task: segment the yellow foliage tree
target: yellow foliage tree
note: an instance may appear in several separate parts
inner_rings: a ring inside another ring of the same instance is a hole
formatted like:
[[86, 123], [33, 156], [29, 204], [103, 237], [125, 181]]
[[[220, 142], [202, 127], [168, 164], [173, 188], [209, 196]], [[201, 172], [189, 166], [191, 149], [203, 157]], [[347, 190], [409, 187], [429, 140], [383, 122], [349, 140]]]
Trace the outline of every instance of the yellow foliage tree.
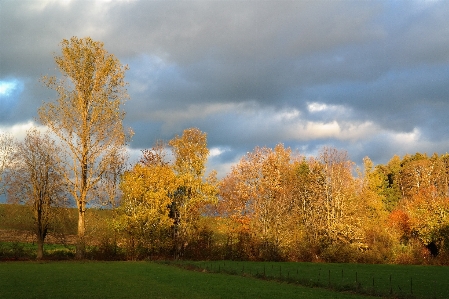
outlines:
[[363, 238], [362, 228], [363, 224], [359, 208], [361, 203], [357, 201], [356, 190], [356, 182], [352, 175], [353, 165], [345, 151], [339, 151], [333, 148], [324, 148], [320, 154], [320, 161], [323, 166], [325, 203], [324, 201], [325, 232], [331, 242], [353, 243], [361, 241]]
[[299, 243], [304, 247], [302, 255], [309, 260], [317, 257], [319, 253], [319, 249], [322, 237], [325, 231], [326, 223], [326, 218], [322, 216], [326, 215], [325, 204], [325, 191], [324, 193], [325, 180], [323, 170], [323, 166], [317, 159], [313, 158], [306, 159], [304, 157], [301, 161], [295, 162], [294, 168], [295, 176], [292, 182], [294, 189], [295, 209], [291, 216], [296, 219], [295, 229], [299, 231]]
[[133, 169], [125, 173], [122, 179], [121, 188], [123, 195], [120, 206], [118, 224], [120, 230], [125, 232], [127, 236], [128, 246], [130, 249], [143, 248], [149, 249], [154, 253], [158, 253], [167, 237], [167, 233], [173, 224], [173, 220], [169, 214], [172, 201], [171, 195], [177, 190], [176, 177], [172, 169], [167, 165], [150, 165], [136, 164]]
[[358, 206], [358, 213], [363, 224], [362, 229], [364, 233], [363, 240], [360, 240], [358, 245], [360, 249], [376, 249], [378, 252], [383, 251], [386, 256], [386, 252], [389, 248], [388, 243], [392, 243], [393, 236], [389, 233], [387, 223], [389, 212], [386, 204], [386, 196], [384, 192], [386, 185], [384, 174], [378, 171], [369, 157], [365, 157], [363, 160], [363, 173], [360, 173], [359, 183]]
[[217, 189], [216, 174], [214, 171], [205, 179], [206, 164], [209, 153], [207, 146], [207, 135], [196, 128], [185, 129], [182, 136], [177, 136], [169, 142], [174, 158], [172, 167], [177, 179], [177, 188], [172, 196], [171, 211], [171, 216], [174, 220], [174, 229], [173, 234], [175, 245], [175, 256], [179, 256], [189, 243], [189, 239], [193, 237], [196, 231], [199, 217], [205, 205], [216, 202], [217, 198]]
[[124, 75], [127, 67], [122, 65], [116, 57], [105, 50], [102, 43], [94, 41], [89, 37], [81, 39], [73, 37], [69, 40], [64, 39], [61, 44], [62, 55], [54, 57], [56, 64], [62, 74], [62, 78], [50, 77], [43, 78], [46, 85], [57, 92], [59, 96], [56, 102], [45, 103], [39, 110], [40, 121], [61, 139], [71, 160], [65, 173], [65, 178], [78, 209], [78, 240], [76, 250], [76, 258], [83, 258], [85, 250], [85, 214], [88, 203], [94, 199], [95, 195], [94, 191], [106, 172], [116, 163], [117, 152], [124, 147], [132, 133], [126, 133], [123, 127], [123, 120], [126, 113], [120, 108], [128, 97], [125, 86]]

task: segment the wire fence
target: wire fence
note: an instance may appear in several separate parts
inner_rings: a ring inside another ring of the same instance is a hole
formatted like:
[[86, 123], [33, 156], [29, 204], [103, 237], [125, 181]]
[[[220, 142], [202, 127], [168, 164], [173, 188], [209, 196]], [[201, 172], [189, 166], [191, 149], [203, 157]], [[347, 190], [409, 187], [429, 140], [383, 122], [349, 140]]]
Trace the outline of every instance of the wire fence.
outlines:
[[330, 264], [288, 263], [218, 261], [206, 262], [177, 261], [172, 263], [187, 269], [211, 273], [219, 273], [285, 282], [310, 287], [326, 288], [339, 292], [344, 292], [348, 291], [360, 294], [396, 298], [419, 298], [428, 299], [433, 298], [438, 299], [449, 298], [449, 267], [409, 267], [390, 265]]

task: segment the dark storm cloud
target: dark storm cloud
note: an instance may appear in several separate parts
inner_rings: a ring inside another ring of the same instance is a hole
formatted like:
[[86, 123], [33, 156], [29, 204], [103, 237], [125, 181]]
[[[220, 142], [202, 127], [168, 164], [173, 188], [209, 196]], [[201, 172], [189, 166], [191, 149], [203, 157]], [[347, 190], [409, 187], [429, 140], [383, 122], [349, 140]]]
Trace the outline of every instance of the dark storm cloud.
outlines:
[[[159, 86], [154, 95], [169, 104], [176, 103], [192, 102], [230, 101], [237, 102], [256, 101], [268, 105], [278, 105], [283, 103], [286, 91], [303, 86], [310, 76], [308, 67], [303, 68], [301, 62], [314, 53], [323, 53], [342, 46], [346, 43], [355, 44], [361, 43], [379, 35], [377, 28], [373, 29], [367, 27], [365, 18], [369, 18], [377, 10], [357, 5], [345, 7], [338, 3], [282, 2], [264, 2], [236, 5], [236, 2], [199, 2], [194, 5], [189, 2], [172, 7], [157, 7], [153, 13], [158, 15], [155, 22], [150, 16], [140, 17], [144, 10], [134, 11], [130, 5], [129, 18], [136, 17], [141, 20], [137, 27], [126, 27], [119, 28], [132, 34], [124, 33], [130, 44], [143, 43], [149, 47], [169, 64], [177, 68], [174, 78], [176, 85], [171, 82]], [[318, 16], [324, 13], [325, 22]], [[184, 14], [172, 14], [180, 10]], [[344, 10], [347, 15], [341, 15]]]
[[445, 114], [449, 109], [449, 2], [444, 1], [75, 1], [4, 1], [0, 3], [0, 83], [15, 80], [22, 89], [11, 96], [1, 98], [0, 127], [4, 128], [33, 119], [41, 102], [54, 98], [55, 94], [43, 87], [38, 80], [41, 75], [56, 73], [52, 55], [58, 54], [60, 41], [65, 38], [90, 36], [104, 42], [106, 49], [130, 66], [127, 77], [131, 99], [125, 106], [127, 113], [126, 124], [137, 132], [131, 145], [135, 149], [150, 147], [156, 139], [169, 139], [186, 128], [195, 126], [208, 133], [209, 146], [215, 150], [210, 165], [222, 170], [256, 146], [272, 146], [281, 142], [310, 154], [315, 154], [323, 144], [346, 149], [358, 164], [365, 155], [373, 156], [373, 160], [384, 163], [395, 153], [400, 155], [421, 150], [445, 152], [449, 146], [449, 121]]

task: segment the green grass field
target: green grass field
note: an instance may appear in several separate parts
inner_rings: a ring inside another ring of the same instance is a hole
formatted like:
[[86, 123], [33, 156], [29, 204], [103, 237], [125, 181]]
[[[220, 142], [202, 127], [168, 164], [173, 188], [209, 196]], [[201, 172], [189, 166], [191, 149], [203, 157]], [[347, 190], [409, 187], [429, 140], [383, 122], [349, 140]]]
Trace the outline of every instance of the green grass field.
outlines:
[[347, 293], [340, 293], [320, 288], [310, 288], [291, 284], [226, 274], [197, 272], [157, 263], [147, 262], [4, 262], [0, 264], [0, 298], [312, 298], [367, 298], [363, 296]]
[[449, 298], [449, 267], [441, 266], [376, 265], [356, 264], [297, 263], [254, 262], [219, 261], [211, 262], [199, 262], [183, 261], [170, 263], [187, 268], [197, 267], [197, 270], [218, 273], [224, 273], [271, 280], [306, 286], [328, 288], [338, 291], [349, 291], [361, 294], [367, 294], [386, 297], [417, 298]]
[[[17, 260], [34, 260], [36, 257], [37, 247], [37, 243], [15, 242], [0, 242], [0, 261]], [[60, 260], [73, 259], [75, 255], [75, 245], [48, 244], [44, 244], [45, 259]]]
[[[167, 298], [254, 298], [272, 298], [273, 292], [278, 292], [284, 298], [297, 298], [301, 294], [307, 298], [364, 298], [370, 295], [394, 298], [449, 298], [449, 267], [441, 266], [382, 265], [273, 262], [201, 261], [141, 262], [76, 262], [72, 260], [74, 256], [74, 246], [46, 244], [45, 249], [47, 258], [51, 260], [70, 260], [54, 262], [0, 262], [0, 298], [57, 298], [61, 297], [80, 298], [88, 298], [92, 296], [104, 298], [146, 297]], [[0, 257], [5, 260], [35, 259], [36, 244], [8, 242], [0, 242]], [[78, 294], [79, 289], [86, 290]]]
[[[339, 264], [236, 262], [227, 261], [215, 262], [187, 262], [166, 264], [149, 262], [4, 262], [0, 263], [0, 298], [313, 298], [367, 298], [369, 293], [395, 298], [449, 298], [448, 267], [380, 265]], [[196, 266], [198, 271], [190, 271], [173, 265], [188, 267]], [[358, 289], [347, 288], [354, 285], [357, 279]], [[390, 285], [390, 274], [393, 280]], [[392, 288], [394, 293], [389, 295]], [[353, 294], [358, 291], [362, 293]]]

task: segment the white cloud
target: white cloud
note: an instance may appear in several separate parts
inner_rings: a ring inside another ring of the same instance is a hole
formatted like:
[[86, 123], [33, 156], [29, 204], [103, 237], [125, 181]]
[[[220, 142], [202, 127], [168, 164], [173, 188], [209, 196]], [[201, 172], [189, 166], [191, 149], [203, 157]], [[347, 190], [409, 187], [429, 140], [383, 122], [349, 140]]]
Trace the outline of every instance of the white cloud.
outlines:
[[224, 153], [230, 150], [229, 148], [216, 147], [212, 147], [209, 151], [209, 157], [211, 157], [211, 158], [219, 156]]
[[41, 126], [37, 125], [34, 121], [29, 120], [28, 122], [21, 123], [17, 123], [11, 126], [0, 126], [0, 133], [7, 134], [12, 136], [18, 140], [22, 140], [26, 137], [26, 132], [33, 127], [39, 129], [37, 130], [46, 131], [46, 127]]
[[298, 137], [305, 136], [301, 138], [303, 139], [327, 138], [335, 137], [333, 138], [338, 138], [338, 134], [340, 133], [340, 127], [337, 121], [334, 121], [329, 123], [315, 122], [308, 122], [304, 128], [302, 125], [298, 132], [299, 133]]
[[329, 106], [323, 103], [312, 102], [307, 104], [308, 111], [314, 113], [312, 112], [317, 112], [326, 110], [328, 107]]
[[339, 105], [329, 105], [318, 103], [311, 103], [308, 108], [309, 110], [325, 112], [334, 111], [341, 112], [333, 114], [335, 119], [329, 121], [317, 120], [310, 120], [301, 116], [300, 110], [286, 108], [279, 111], [272, 108], [266, 108], [256, 113], [251, 109], [240, 110], [241, 116], [246, 124], [246, 129], [252, 129], [256, 135], [259, 130], [275, 136], [279, 136], [283, 139], [290, 140], [304, 141], [316, 139], [334, 139], [344, 141], [350, 141], [358, 139], [365, 139], [369, 136], [380, 130], [379, 126], [370, 121], [351, 121], [346, 119], [347, 113], [342, 113], [342, 111], [351, 111]]
[[424, 142], [421, 138], [421, 134], [419, 129], [414, 127], [413, 131], [409, 132], [389, 132], [390, 138], [398, 147], [407, 148], [416, 148], [417, 146], [421, 146], [425, 143]]
[[330, 113], [336, 113], [340, 114], [345, 113], [349, 113], [352, 111], [351, 110], [344, 106], [340, 105], [332, 105], [324, 103], [316, 102], [311, 102], [307, 103], [307, 108], [310, 113], [319, 113], [323, 112]]
[[365, 139], [380, 129], [372, 122], [345, 122], [336, 120], [331, 122], [309, 121], [300, 121], [288, 127], [286, 137], [293, 140], [303, 141], [321, 139], [333, 139], [343, 141], [353, 141], [359, 139]]

